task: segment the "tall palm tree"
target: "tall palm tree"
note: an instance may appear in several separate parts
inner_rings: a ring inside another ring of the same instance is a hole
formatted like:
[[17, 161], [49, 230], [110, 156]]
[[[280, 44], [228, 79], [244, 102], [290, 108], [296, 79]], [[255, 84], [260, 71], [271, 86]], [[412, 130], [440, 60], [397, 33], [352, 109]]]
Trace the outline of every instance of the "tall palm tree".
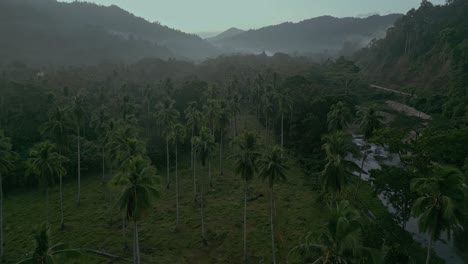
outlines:
[[[200, 132], [200, 136], [196, 137], [194, 141], [196, 144], [196, 152], [204, 170], [206, 167], [206, 165], [211, 163], [211, 158], [215, 150], [216, 144], [213, 136], [210, 131], [207, 127], [203, 127]], [[204, 211], [204, 201], [205, 203], [204, 196], [204, 177], [202, 173], [201, 180], [201, 189], [200, 193], [201, 201], [200, 200], [201, 206], [201, 216], [202, 236], [202, 240], [205, 245], [207, 243], [205, 234]]]
[[171, 129], [170, 136], [172, 142], [175, 146], [175, 175], [176, 203], [176, 227], [178, 227], [179, 223], [179, 194], [178, 173], [178, 144], [184, 142], [186, 135], [185, 127], [181, 124], [179, 123], [174, 125]]
[[452, 232], [459, 228], [462, 217], [461, 209], [464, 201], [463, 174], [457, 169], [446, 167], [436, 167], [432, 176], [424, 178], [416, 178], [411, 183], [411, 188], [422, 196], [415, 201], [412, 210], [414, 216], [418, 218], [419, 231], [430, 234], [427, 252], [426, 264], [430, 264], [432, 242], [440, 238], [442, 232], [446, 231], [449, 238]]
[[223, 162], [222, 164], [223, 158], [223, 142], [225, 131], [226, 126], [228, 125], [229, 121], [230, 114], [229, 107], [226, 101], [222, 100], [221, 100], [219, 106], [220, 104], [219, 118], [218, 123], [220, 136], [219, 147], [219, 171], [221, 177], [224, 173], [223, 172]]
[[80, 96], [76, 96], [74, 99], [71, 111], [72, 117], [73, 117], [77, 135], [77, 165], [78, 183], [78, 187], [77, 202], [78, 206], [80, 204], [81, 184], [81, 157], [80, 146], [81, 148], [80, 139], [81, 139], [80, 134], [81, 127], [83, 124], [85, 117], [86, 111], [85, 113], [83, 98]]
[[106, 123], [109, 118], [109, 115], [104, 105], [102, 105], [97, 111], [93, 113], [91, 120], [91, 124], [94, 128], [96, 133], [98, 137], [98, 140], [101, 152], [102, 164], [102, 184], [106, 183], [105, 182], [105, 169], [106, 147], [105, 149], [106, 141], [107, 125]]
[[17, 263], [18, 264], [27, 264], [25, 263], [34, 264], [47, 264], [58, 263], [57, 259], [58, 257], [61, 261], [65, 260], [62, 258], [74, 258], [80, 255], [80, 251], [76, 249], [69, 249], [62, 243], [52, 244], [50, 232], [50, 225], [44, 223], [33, 231], [33, 236], [35, 247], [33, 252], [29, 253], [27, 258]]
[[0, 261], [4, 256], [4, 246], [3, 223], [3, 179], [4, 175], [14, 170], [15, 166], [14, 165], [14, 161], [16, 157], [16, 153], [12, 151], [12, 146], [10, 138], [6, 137], [1, 129], [0, 131]]
[[[360, 236], [361, 228], [359, 212], [351, 207], [349, 201], [341, 201], [334, 207], [330, 208], [330, 214], [326, 229], [318, 234], [309, 233], [305, 236], [304, 243], [295, 247], [289, 252], [289, 256], [313, 263], [325, 263], [329, 264], [336, 263], [349, 263], [363, 251], [368, 251], [361, 246]], [[315, 259], [318, 254], [319, 258]]]
[[282, 88], [284, 89], [277, 89], [275, 90], [273, 95], [274, 99], [276, 102], [279, 110], [281, 114], [281, 141], [280, 139], [281, 145], [282, 150], [284, 146], [284, 114], [289, 112], [291, 109], [291, 103], [292, 105], [291, 98], [289, 93], [289, 89]]
[[167, 169], [166, 167], [167, 173], [166, 186], [167, 190], [170, 186], [170, 168], [169, 145], [169, 134], [171, 126], [176, 122], [179, 117], [179, 113], [174, 107], [175, 101], [168, 97], [163, 101], [158, 103], [156, 107], [157, 109], [156, 117], [157, 117], [159, 122], [163, 125], [165, 129], [166, 145], [166, 153]]
[[250, 132], [245, 132], [242, 137], [241, 143], [239, 144], [240, 152], [233, 156], [235, 164], [235, 170], [236, 174], [240, 176], [242, 180], [244, 187], [244, 236], [243, 261], [246, 262], [247, 254], [247, 199], [248, 185], [251, 181], [257, 171], [256, 161], [259, 155], [256, 151], [256, 135]]
[[286, 180], [286, 175], [288, 168], [286, 164], [286, 160], [281, 153], [282, 149], [278, 146], [274, 146], [271, 150], [264, 154], [262, 158], [259, 161], [259, 175], [264, 181], [268, 181], [268, 185], [270, 194], [270, 217], [271, 229], [272, 251], [273, 263], [276, 264], [275, 242], [274, 225], [273, 214], [274, 216], [274, 194], [273, 190], [274, 186], [277, 182], [284, 181]]
[[124, 213], [127, 220], [132, 220], [134, 225], [134, 239], [133, 243], [134, 259], [134, 264], [140, 264], [140, 254], [138, 232], [138, 224], [145, 212], [151, 209], [152, 203], [152, 198], [158, 196], [158, 192], [154, 185], [157, 179], [156, 174], [157, 170], [151, 164], [150, 160], [139, 155], [137, 155], [129, 160], [129, 161], [126, 165], [114, 179], [113, 183], [118, 186], [122, 186], [121, 194], [118, 200], [118, 205], [121, 211]]
[[368, 108], [360, 111], [359, 110], [358, 116], [359, 114], [361, 120], [360, 124], [360, 128], [364, 136], [364, 140], [365, 142], [363, 151], [363, 155], [361, 164], [357, 183], [354, 196], [354, 199], [356, 199], [359, 188], [359, 183], [361, 182], [361, 178], [364, 165], [367, 155], [368, 140], [373, 136], [374, 132], [381, 127], [383, 117], [379, 115], [377, 110], [377, 106], [373, 105]]
[[[192, 139], [195, 135], [196, 130], [199, 126], [201, 121], [201, 114], [199, 110], [197, 108], [197, 102], [190, 102], [184, 112], [185, 117], [187, 126], [188, 128], [191, 132], [191, 137]], [[192, 142], [191, 147], [191, 168], [193, 168], [194, 160], [195, 162], [194, 155], [194, 147]]]
[[[210, 132], [212, 135], [215, 140], [215, 127], [219, 119], [220, 113], [220, 107], [219, 100], [208, 99], [207, 104], [203, 107], [205, 117], [210, 127]], [[213, 187], [212, 174], [212, 161], [210, 157], [208, 164], [209, 176], [210, 187]]]
[[[56, 146], [49, 142], [45, 141], [35, 145], [30, 151], [28, 160], [26, 162], [26, 175], [34, 175], [39, 178], [39, 182], [46, 190], [46, 201], [47, 221], [47, 225], [49, 222], [49, 187], [54, 184], [56, 176], [61, 177], [66, 174], [66, 170], [63, 165], [67, 162], [67, 158], [59, 154], [56, 150]], [[61, 213], [63, 216], [63, 211]]]
[[332, 105], [330, 110], [327, 115], [327, 119], [328, 129], [331, 132], [336, 130], [340, 130], [344, 129], [348, 126], [352, 116], [351, 110], [341, 101], [340, 101], [333, 105]]

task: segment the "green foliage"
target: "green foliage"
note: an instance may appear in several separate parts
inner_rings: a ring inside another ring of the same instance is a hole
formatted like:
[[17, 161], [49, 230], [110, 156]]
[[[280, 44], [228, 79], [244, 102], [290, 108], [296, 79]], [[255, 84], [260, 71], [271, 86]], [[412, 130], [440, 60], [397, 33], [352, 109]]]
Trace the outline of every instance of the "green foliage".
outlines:
[[64, 164], [68, 159], [56, 152], [56, 146], [49, 142], [45, 141], [35, 145], [30, 151], [29, 158], [26, 162], [26, 168], [27, 166], [26, 174], [32, 176], [37, 176], [40, 184], [45, 187], [49, 187], [55, 183], [56, 177], [66, 174], [66, 170]]
[[282, 154], [282, 150], [279, 146], [275, 146], [269, 150], [260, 158], [258, 162], [259, 170], [259, 175], [264, 181], [268, 181], [268, 185], [271, 189], [276, 183], [287, 180], [286, 174], [289, 168], [286, 163], [286, 158]]

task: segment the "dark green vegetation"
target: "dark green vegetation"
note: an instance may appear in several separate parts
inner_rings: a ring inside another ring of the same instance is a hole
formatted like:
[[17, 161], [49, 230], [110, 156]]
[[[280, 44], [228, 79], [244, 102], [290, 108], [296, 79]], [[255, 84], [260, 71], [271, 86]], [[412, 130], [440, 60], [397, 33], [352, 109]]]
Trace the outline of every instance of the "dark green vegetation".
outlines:
[[[271, 57], [263, 55], [219, 57], [197, 65], [174, 60], [143, 60], [133, 64], [102, 64], [98, 66], [51, 68], [38, 75], [39, 69], [19, 63], [3, 67], [0, 82], [0, 116], [1, 236], [4, 263], [28, 262], [40, 263], [52, 258], [61, 263], [133, 262], [138, 263], [341, 263], [442, 263], [432, 251], [432, 244], [448, 233], [459, 251], [466, 249], [467, 212], [468, 154], [467, 108], [462, 107], [467, 88], [462, 75], [449, 75], [447, 84], [465, 93], [442, 93], [430, 120], [408, 118], [385, 104], [385, 100], [406, 101], [400, 96], [370, 89], [362, 70], [352, 61], [343, 58], [316, 65], [308, 59], [279, 54]], [[374, 153], [370, 149], [379, 144], [398, 156], [401, 163], [370, 172], [370, 183], [359, 178], [368, 174], [366, 164]], [[404, 229], [411, 216], [417, 218], [420, 231], [429, 235], [428, 244], [420, 244]], [[415, 105], [431, 99], [419, 88], [408, 102]], [[466, 7], [465, 1], [454, 1], [448, 6], [429, 8], [453, 10]], [[384, 195], [395, 210], [390, 214], [377, 195]], [[352, 135], [360, 134], [363, 142], [360, 150], [353, 142]], [[424, 1], [420, 11], [428, 7]]]

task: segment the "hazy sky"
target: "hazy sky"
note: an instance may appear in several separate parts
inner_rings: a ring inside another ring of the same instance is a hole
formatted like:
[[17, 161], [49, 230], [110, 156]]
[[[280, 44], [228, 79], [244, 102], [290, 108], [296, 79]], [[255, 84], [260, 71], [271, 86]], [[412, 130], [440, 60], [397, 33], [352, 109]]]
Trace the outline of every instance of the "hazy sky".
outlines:
[[[409, 9], [419, 6], [421, 0], [85, 0], [105, 5], [114, 4], [137, 15], [145, 18], [150, 21], [157, 21], [165, 25], [190, 33], [209, 32], [220, 32], [232, 27], [237, 27], [243, 29], [250, 29], [289, 21], [295, 22], [322, 15], [331, 15], [341, 17], [347, 16], [368, 15], [376, 12], [380, 14], [397, 13], [406, 13]], [[430, 0], [435, 4], [442, 4], [446, 0]], [[69, 2], [74, 0], [63, 0]]]

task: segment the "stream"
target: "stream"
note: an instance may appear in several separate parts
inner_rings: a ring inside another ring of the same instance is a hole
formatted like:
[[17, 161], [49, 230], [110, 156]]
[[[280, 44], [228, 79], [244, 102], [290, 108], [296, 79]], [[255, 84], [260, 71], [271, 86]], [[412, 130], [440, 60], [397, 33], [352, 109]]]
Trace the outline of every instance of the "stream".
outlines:
[[[381, 165], [397, 166], [401, 166], [400, 160], [398, 154], [388, 152], [384, 147], [373, 144], [368, 144], [367, 155], [368, 155], [363, 167], [364, 172], [362, 173], [361, 178], [366, 181], [369, 181], [370, 176], [367, 171], [377, 169], [381, 169]], [[443, 234], [440, 240], [433, 242], [432, 250], [447, 263], [454, 264], [463, 264], [464, 262], [461, 257], [457, 254], [452, 235], [452, 239], [447, 238], [446, 234]], [[419, 233], [418, 228], [417, 219], [412, 217], [407, 223], [405, 230], [411, 234], [414, 240], [420, 242], [425, 249], [428, 243], [429, 235], [424, 233]], [[353, 143], [361, 149], [363, 148], [365, 143], [362, 135], [357, 135], [353, 134]], [[396, 210], [387, 202], [387, 198], [382, 193], [378, 197], [391, 214]], [[348, 155], [347, 159], [353, 162], [359, 166], [361, 166], [362, 159]], [[355, 171], [354, 175], [359, 175], [359, 173]]]

